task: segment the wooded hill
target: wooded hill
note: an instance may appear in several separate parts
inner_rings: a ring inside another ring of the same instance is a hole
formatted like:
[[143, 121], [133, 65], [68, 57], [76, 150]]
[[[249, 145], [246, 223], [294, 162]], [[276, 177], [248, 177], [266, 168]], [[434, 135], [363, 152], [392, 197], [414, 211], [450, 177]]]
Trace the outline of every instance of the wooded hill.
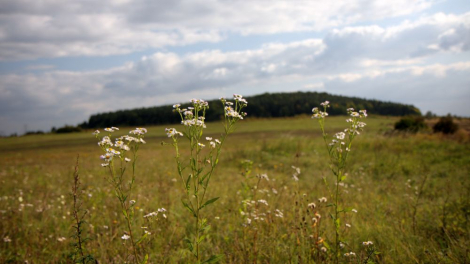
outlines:
[[[287, 117], [305, 114], [310, 114], [313, 107], [319, 107], [321, 102], [330, 101], [331, 106], [327, 112], [331, 115], [346, 115], [346, 109], [351, 107], [355, 109], [366, 109], [370, 114], [396, 116], [415, 115], [421, 115], [420, 110], [413, 106], [396, 103], [342, 96], [325, 93], [309, 92], [294, 92], [292, 93], [266, 93], [246, 98], [248, 105], [245, 109], [249, 117]], [[91, 116], [88, 121], [78, 125], [82, 128], [98, 128], [114, 126], [138, 126], [180, 123], [180, 118], [178, 114], [173, 112], [173, 105], [166, 105], [155, 107], [141, 108], [96, 114]], [[223, 118], [223, 107], [220, 100], [212, 100], [208, 102], [209, 104], [209, 109], [206, 113], [206, 121], [215, 121]], [[189, 106], [189, 104], [182, 104], [183, 108]]]

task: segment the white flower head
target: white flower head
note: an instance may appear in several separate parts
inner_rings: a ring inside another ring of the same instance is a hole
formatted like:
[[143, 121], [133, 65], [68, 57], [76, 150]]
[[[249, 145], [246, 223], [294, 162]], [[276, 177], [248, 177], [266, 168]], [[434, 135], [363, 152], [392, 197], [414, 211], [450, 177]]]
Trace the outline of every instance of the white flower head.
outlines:
[[127, 240], [131, 237], [129, 235], [125, 234], [121, 237], [121, 239], [126, 240]]

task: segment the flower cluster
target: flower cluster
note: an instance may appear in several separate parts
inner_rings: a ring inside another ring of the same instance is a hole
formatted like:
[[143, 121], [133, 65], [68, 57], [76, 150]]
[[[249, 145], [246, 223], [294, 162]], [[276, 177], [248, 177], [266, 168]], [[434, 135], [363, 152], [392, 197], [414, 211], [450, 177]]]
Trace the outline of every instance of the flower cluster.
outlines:
[[[362, 130], [367, 124], [358, 120], [362, 119], [367, 117], [367, 110], [360, 110], [357, 112], [352, 108], [348, 108], [347, 112], [350, 117], [345, 121], [350, 124], [348, 128], [344, 129], [344, 131], [336, 133], [330, 143], [328, 143], [330, 150], [336, 150], [336, 155], [340, 156], [343, 151], [349, 152], [350, 148], [351, 142], [356, 135], [359, 135]], [[317, 107], [313, 108], [312, 112], [314, 113], [312, 117], [313, 118], [321, 119], [322, 122], [328, 114], [325, 110], [329, 107], [329, 103], [330, 102], [326, 101], [320, 104], [324, 107], [324, 111], [320, 111]], [[348, 143], [345, 141], [349, 141]]]
[[180, 132], [179, 132], [174, 128], [166, 128], [165, 131], [168, 137], [182, 136], [184, 135]]
[[294, 170], [293, 176], [292, 174], [292, 179], [293, 177], [294, 181], [298, 181], [299, 180], [298, 176], [299, 176], [301, 172], [300, 168], [293, 166], [292, 167], [293, 171]]
[[145, 218], [154, 217], [158, 216], [159, 213], [162, 213], [162, 216], [165, 218], [167, 218], [166, 213], [165, 215], [166, 209], [164, 208], [158, 208], [157, 211], [149, 213], [149, 214], [142, 216]]
[[[130, 134], [135, 135], [133, 136], [126, 135], [115, 139], [114, 144], [111, 139], [111, 133], [120, 130], [116, 127], [109, 128], [104, 128], [105, 131], [109, 132], [109, 135], [102, 137], [101, 141], [98, 142], [98, 144], [105, 153], [99, 157], [105, 162], [101, 164], [104, 168], [105, 167], [109, 166], [115, 156], [129, 163], [130, 159], [125, 156], [125, 152], [130, 151], [132, 144], [144, 144], [146, 143], [143, 138], [145, 133], [147, 133], [147, 129], [143, 128], [137, 128], [134, 130], [130, 131]], [[97, 130], [92, 134], [98, 137], [99, 132], [101, 131]]]
[[320, 104], [321, 105], [324, 107], [324, 111], [321, 111], [316, 107], [312, 109], [312, 114], [313, 112], [312, 118], [321, 119], [319, 118], [324, 118], [329, 115], [328, 114], [326, 111], [326, 108], [330, 107], [329, 102], [330, 101], [326, 101]]
[[233, 96], [235, 103], [228, 101], [224, 98], [220, 98], [225, 107], [224, 108], [225, 117], [232, 119], [242, 119], [248, 114], [245, 112], [241, 112], [241, 109], [247, 106], [248, 102], [241, 95], [235, 94]]
[[[205, 122], [205, 110], [209, 108], [208, 102], [201, 99], [191, 99], [192, 106], [187, 108], [181, 108], [180, 104], [173, 105], [173, 107], [180, 115], [182, 120], [181, 123], [185, 126], [190, 127], [194, 126], [199, 127], [206, 128]], [[202, 116], [199, 115], [202, 110]]]

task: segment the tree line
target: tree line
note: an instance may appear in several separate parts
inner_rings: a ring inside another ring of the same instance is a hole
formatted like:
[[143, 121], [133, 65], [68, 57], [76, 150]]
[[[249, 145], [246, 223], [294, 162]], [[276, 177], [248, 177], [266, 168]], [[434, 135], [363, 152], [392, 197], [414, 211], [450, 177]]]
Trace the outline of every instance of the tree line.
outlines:
[[[420, 110], [413, 106], [403, 104], [336, 95], [332, 95], [327, 93], [309, 92], [294, 92], [292, 93], [266, 93], [250, 97], [246, 97], [248, 104], [246, 111], [249, 117], [289, 117], [298, 115], [311, 113], [312, 108], [325, 101], [330, 101], [331, 108], [328, 111], [330, 115], [344, 115], [347, 108], [362, 109], [367, 109], [369, 114], [396, 116], [417, 115], [421, 115]], [[90, 116], [89, 120], [78, 125], [81, 128], [98, 128], [114, 126], [140, 126], [179, 123], [181, 119], [178, 114], [174, 113], [171, 105], [115, 111], [114, 112], [100, 113]], [[219, 100], [212, 100], [207, 103], [209, 103], [209, 109], [206, 114], [206, 121], [213, 121], [223, 119], [223, 106]], [[189, 106], [189, 104], [182, 104], [183, 108]]]

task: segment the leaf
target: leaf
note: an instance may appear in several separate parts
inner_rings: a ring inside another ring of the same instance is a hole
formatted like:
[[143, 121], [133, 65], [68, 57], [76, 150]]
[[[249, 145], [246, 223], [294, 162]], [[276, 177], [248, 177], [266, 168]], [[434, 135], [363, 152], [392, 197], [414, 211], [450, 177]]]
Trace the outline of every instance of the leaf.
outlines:
[[331, 248], [327, 242], [325, 241], [322, 242], [322, 243], [329, 251]]
[[198, 242], [197, 240], [197, 244], [199, 244], [205, 239], [205, 235], [201, 235], [203, 236], [200, 236]]
[[190, 188], [190, 180], [192, 177], [192, 175], [190, 174], [187, 179], [186, 184], [186, 190], [189, 190]]
[[188, 248], [190, 252], [193, 252], [194, 248], [192, 243], [190, 239], [186, 238], [184, 240], [187, 244]]
[[340, 182], [344, 181], [346, 179], [346, 175], [344, 175], [340, 177]]
[[209, 176], [210, 172], [210, 171], [204, 174], [206, 175], [203, 176], [199, 182], [201, 184], [203, 184], [204, 180]]
[[223, 259], [223, 255], [213, 255], [209, 257], [210, 258], [202, 262], [203, 263], [216, 263]]
[[217, 198], [213, 198], [205, 202], [199, 209], [201, 209], [214, 202], [220, 198], [221, 197], [215, 197]]
[[194, 217], [197, 217], [196, 213], [194, 211], [187, 203], [182, 200], [181, 200], [185, 208], [186, 208], [192, 213]]
[[136, 245], [140, 244], [148, 235], [146, 232], [136, 243]]
[[149, 257], [147, 253], [145, 256], [145, 257], [141, 263], [143, 264], [147, 264], [148, 262]]
[[340, 227], [341, 222], [340, 219], [341, 218], [337, 218], [335, 221], [335, 225], [337, 228]]

